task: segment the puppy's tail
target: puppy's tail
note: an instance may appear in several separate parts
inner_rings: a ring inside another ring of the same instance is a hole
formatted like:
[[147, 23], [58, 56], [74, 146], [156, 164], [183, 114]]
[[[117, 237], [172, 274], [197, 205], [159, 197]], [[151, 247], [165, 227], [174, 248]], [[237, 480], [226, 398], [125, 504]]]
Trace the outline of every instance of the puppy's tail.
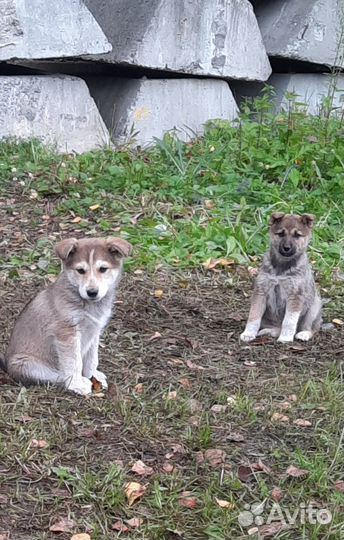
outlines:
[[4, 358], [1, 355], [0, 357], [0, 369], [1, 369], [6, 372], [7, 372], [7, 365]]

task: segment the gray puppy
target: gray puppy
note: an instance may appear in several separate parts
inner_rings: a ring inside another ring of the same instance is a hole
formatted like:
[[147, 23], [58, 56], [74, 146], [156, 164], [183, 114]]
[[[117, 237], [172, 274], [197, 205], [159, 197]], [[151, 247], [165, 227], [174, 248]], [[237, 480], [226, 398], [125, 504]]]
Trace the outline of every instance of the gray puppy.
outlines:
[[254, 340], [257, 336], [266, 335], [277, 337], [279, 342], [292, 342], [294, 338], [305, 341], [311, 339], [315, 332], [319, 330], [321, 323], [321, 300], [316, 288], [312, 271], [306, 252], [310, 240], [315, 219], [314, 215], [306, 214], [300, 216], [281, 213], [275, 213], [271, 215], [270, 228], [271, 244], [269, 252], [265, 254], [262, 266], [257, 276], [248, 319], [245, 330], [239, 338], [243, 341], [248, 342]]

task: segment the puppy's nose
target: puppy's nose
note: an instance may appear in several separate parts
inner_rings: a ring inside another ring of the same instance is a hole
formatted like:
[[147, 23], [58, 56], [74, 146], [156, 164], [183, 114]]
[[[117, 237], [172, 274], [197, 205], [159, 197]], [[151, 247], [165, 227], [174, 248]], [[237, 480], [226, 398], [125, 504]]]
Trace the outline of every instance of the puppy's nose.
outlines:
[[90, 288], [86, 290], [88, 297], [93, 298], [95, 298], [97, 296], [98, 292], [98, 288]]
[[287, 253], [291, 250], [291, 246], [287, 245], [284, 245], [283, 248], [283, 250]]

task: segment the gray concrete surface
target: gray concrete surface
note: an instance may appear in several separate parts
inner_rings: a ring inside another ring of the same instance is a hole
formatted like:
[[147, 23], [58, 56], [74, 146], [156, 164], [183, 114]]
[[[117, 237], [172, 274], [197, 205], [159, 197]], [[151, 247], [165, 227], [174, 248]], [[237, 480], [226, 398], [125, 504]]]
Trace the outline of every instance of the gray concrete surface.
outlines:
[[99, 25], [90, 12], [81, 0], [54, 0], [50, 1], [38, 0], [0, 0], [0, 61], [16, 59], [30, 59], [72, 57], [83, 55], [104, 53], [110, 51], [111, 47]]
[[96, 78], [88, 81], [91, 92], [97, 104], [114, 142], [118, 144], [130, 142], [136, 145], [145, 146], [151, 143], [154, 137], [161, 138], [167, 131], [174, 130], [180, 139], [186, 141], [198, 135], [203, 133], [204, 125], [209, 119], [218, 119], [233, 120], [237, 114], [237, 107], [227, 82], [214, 79], [136, 79], [110, 78]]
[[269, 56], [286, 58], [305, 61], [330, 66], [344, 67], [344, 0], [267, 0], [259, 3], [256, 8], [256, 13], [266, 49]]
[[25, 139], [38, 138], [47, 144], [56, 146], [57, 150], [61, 152], [73, 152], [80, 153], [98, 148], [109, 143], [109, 136], [103, 121], [84, 81], [76, 77], [62, 76], [1, 76], [0, 81], [0, 138], [12, 138]]
[[270, 76], [271, 70], [253, 9], [248, 0], [172, 0], [85, 0], [86, 4], [101, 26], [113, 47], [112, 53], [98, 57], [107, 62], [191, 74], [227, 78], [265, 81]]

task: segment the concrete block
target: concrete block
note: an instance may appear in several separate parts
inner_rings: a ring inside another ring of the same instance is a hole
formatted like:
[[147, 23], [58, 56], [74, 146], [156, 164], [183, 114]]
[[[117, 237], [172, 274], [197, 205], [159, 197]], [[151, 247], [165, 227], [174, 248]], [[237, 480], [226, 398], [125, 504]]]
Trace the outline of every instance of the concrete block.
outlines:
[[271, 70], [253, 9], [248, 0], [140, 0], [86, 0], [85, 2], [101, 26], [113, 47], [112, 52], [100, 57], [105, 62], [197, 75], [227, 78], [264, 81], [269, 77]]
[[109, 142], [109, 135], [85, 82], [79, 78], [66, 76], [6, 76], [0, 77], [0, 138], [7, 138], [26, 139], [37, 138], [47, 144], [56, 146], [57, 150], [61, 152], [73, 152], [80, 153], [101, 147]]
[[257, 3], [256, 10], [258, 21], [268, 55], [274, 57], [293, 59], [334, 67], [344, 67], [344, 4], [342, 0], [269, 0]]
[[174, 130], [180, 139], [186, 141], [203, 133], [204, 125], [208, 120], [214, 119], [233, 120], [237, 114], [237, 107], [227, 82], [215, 79], [139, 79], [108, 78], [96, 78], [87, 81], [93, 96], [115, 143], [120, 144], [134, 139], [135, 144], [145, 146], [152, 142], [153, 137], [162, 138], [167, 131]]
[[296, 102], [305, 104], [305, 109], [309, 114], [316, 115], [323, 109], [323, 102], [325, 97], [332, 97], [332, 106], [335, 112], [342, 114], [344, 107], [344, 75], [338, 75], [334, 76], [327, 74], [273, 74], [267, 83], [275, 88], [276, 94], [275, 101], [278, 109], [288, 109], [289, 105], [286, 93], [292, 93], [297, 95]]
[[15, 59], [39, 59], [69, 57], [76, 57], [82, 55], [105, 53], [111, 50], [111, 46], [97, 22], [81, 0], [54, 0], [50, 2], [39, 0], [0, 0], [1, 15], [0, 20], [0, 62]]

